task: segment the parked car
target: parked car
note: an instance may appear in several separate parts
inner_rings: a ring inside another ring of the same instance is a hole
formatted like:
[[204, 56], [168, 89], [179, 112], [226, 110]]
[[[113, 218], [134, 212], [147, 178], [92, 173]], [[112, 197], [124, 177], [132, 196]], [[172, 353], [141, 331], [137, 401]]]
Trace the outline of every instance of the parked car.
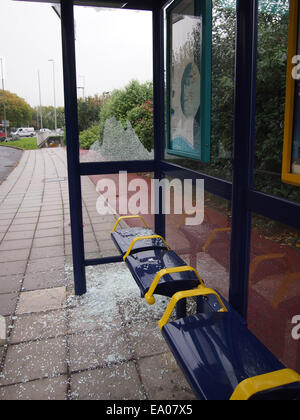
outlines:
[[15, 139], [23, 137], [34, 137], [35, 135], [35, 131], [33, 127], [21, 127], [16, 130], [17, 131], [10, 133], [12, 134], [12, 138]]
[[47, 128], [42, 128], [39, 130], [42, 134], [42, 132], [51, 132], [51, 130]]

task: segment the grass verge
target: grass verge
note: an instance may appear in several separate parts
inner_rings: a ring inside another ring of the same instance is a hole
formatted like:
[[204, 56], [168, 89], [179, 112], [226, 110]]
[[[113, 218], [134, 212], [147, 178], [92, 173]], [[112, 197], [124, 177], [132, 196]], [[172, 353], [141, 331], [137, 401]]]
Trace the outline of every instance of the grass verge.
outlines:
[[32, 137], [34, 138], [21, 138], [17, 140], [0, 143], [0, 146], [11, 147], [16, 147], [20, 148], [24, 150], [34, 150], [38, 148], [37, 145], [37, 141], [36, 137]]

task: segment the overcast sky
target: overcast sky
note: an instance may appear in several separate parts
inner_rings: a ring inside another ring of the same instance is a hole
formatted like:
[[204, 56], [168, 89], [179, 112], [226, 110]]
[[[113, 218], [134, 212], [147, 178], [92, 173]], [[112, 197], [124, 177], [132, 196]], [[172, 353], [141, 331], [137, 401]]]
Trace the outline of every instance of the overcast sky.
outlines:
[[[152, 79], [152, 22], [151, 13], [120, 10], [98, 9], [76, 6], [75, 10], [76, 30], [76, 53], [78, 85], [85, 87], [85, 96], [98, 94], [125, 86], [130, 80], [135, 78], [142, 82]], [[9, 0], [0, 0], [0, 57], [4, 58], [5, 68], [4, 72], [5, 80], [5, 89], [10, 91], [25, 99], [32, 107], [39, 104], [38, 70], [40, 73], [42, 105], [53, 105], [53, 67], [49, 59], [55, 59], [56, 97], [58, 106], [63, 105], [63, 86], [60, 20], [49, 4], [32, 3]], [[78, 95], [82, 97], [82, 90], [78, 90]]]

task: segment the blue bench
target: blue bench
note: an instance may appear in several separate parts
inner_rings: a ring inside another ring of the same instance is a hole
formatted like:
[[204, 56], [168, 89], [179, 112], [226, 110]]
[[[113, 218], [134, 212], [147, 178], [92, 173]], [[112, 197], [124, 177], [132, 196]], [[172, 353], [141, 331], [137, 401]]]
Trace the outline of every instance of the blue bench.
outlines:
[[[180, 292], [173, 296], [163, 317], [159, 322], [162, 334], [197, 398], [201, 400], [247, 400], [251, 399], [260, 400], [300, 400], [300, 376], [294, 371], [286, 368], [248, 329], [245, 321], [223, 298], [216, 296], [216, 292], [202, 285], [195, 290]], [[198, 307], [199, 313], [174, 321], [168, 322], [174, 307], [180, 299], [185, 299], [196, 295], [201, 303]]]
[[[142, 216], [123, 216], [118, 219], [111, 234], [113, 240], [117, 248], [121, 254], [138, 286], [142, 295], [150, 305], [155, 302], [154, 294], [171, 297], [178, 291], [191, 289], [199, 286], [199, 274], [191, 267], [187, 268], [186, 263], [173, 251], [169, 247], [164, 239], [160, 235], [156, 235], [147, 225]], [[146, 227], [139, 227], [116, 229], [122, 219], [140, 218]]]
[[[248, 329], [245, 320], [214, 290], [206, 287], [200, 276], [194, 268], [188, 265], [173, 251], [169, 247], [164, 239], [152, 231], [141, 216], [125, 216], [118, 219], [111, 234], [113, 241], [120, 252], [139, 288], [149, 305], [155, 302], [154, 293], [172, 298], [159, 324], [163, 336], [198, 399], [205, 400], [246, 400], [250, 399], [273, 400], [277, 399], [300, 400], [300, 375], [284, 366]], [[121, 220], [139, 217], [143, 222], [145, 227], [138, 227], [117, 229]], [[195, 297], [197, 301], [197, 314], [186, 317], [185, 304], [188, 297]], [[169, 322], [171, 314], [176, 307], [177, 320]]]

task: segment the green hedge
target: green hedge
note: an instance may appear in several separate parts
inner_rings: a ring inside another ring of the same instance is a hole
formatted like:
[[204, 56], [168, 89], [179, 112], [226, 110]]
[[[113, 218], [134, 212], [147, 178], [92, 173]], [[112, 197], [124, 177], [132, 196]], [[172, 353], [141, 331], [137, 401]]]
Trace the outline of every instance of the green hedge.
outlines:
[[88, 129], [81, 132], [80, 131], [79, 139], [80, 147], [83, 149], [89, 150], [92, 144], [99, 140], [99, 133], [100, 133], [99, 129], [99, 125], [94, 125]]

